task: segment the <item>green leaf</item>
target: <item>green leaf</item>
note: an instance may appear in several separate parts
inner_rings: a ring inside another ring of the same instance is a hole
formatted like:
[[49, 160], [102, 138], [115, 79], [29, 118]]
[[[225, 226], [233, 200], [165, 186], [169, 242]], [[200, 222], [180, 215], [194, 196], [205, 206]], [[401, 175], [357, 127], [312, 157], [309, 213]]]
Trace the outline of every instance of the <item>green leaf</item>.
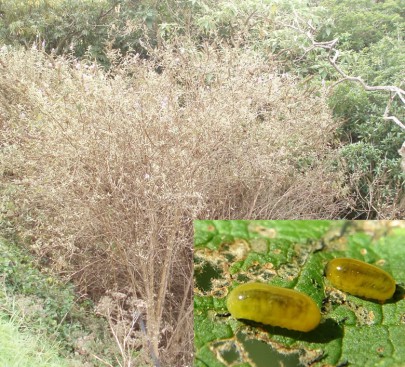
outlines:
[[[405, 270], [403, 266], [405, 255], [405, 221], [387, 222], [351, 221], [194, 221], [195, 235], [195, 328], [196, 366], [256, 366], [325, 366], [402, 366], [405, 359], [405, 302], [404, 298]], [[257, 281], [294, 289], [310, 296], [321, 309], [322, 317], [320, 325], [311, 332], [305, 333], [233, 319], [226, 307], [226, 295], [234, 286], [251, 281]], [[334, 288], [324, 276], [324, 267], [329, 260], [338, 257], [351, 257], [381, 267], [392, 275], [397, 283], [397, 291], [392, 299], [383, 304], [344, 293]]]

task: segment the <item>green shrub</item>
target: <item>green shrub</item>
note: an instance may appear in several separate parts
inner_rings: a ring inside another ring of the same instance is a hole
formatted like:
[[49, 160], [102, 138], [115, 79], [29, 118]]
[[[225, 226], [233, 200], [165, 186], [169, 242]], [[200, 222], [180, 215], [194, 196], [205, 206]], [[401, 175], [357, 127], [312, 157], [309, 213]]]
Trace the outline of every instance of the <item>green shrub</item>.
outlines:
[[[335, 117], [343, 119], [344, 123], [339, 130], [339, 139], [348, 145], [341, 151], [347, 165], [349, 175], [357, 175], [356, 179], [351, 181], [351, 190], [357, 198], [357, 206], [363, 214], [363, 207], [374, 208], [365, 215], [386, 217], [390, 213], [400, 213], [404, 210], [403, 201], [398, 193], [404, 189], [404, 176], [401, 172], [398, 150], [403, 143], [403, 132], [395, 123], [382, 119], [390, 95], [385, 92], [367, 92], [359, 84], [347, 81], [336, 86], [331, 95], [329, 102]], [[332, 19], [330, 34], [319, 32], [319, 40], [339, 39], [337, 46], [341, 54], [337, 60], [339, 66], [347, 75], [360, 77], [369, 85], [395, 85], [401, 87], [403, 80], [403, 66], [405, 62], [403, 34], [404, 25], [403, 11], [398, 0], [379, 2], [364, 0], [355, 2], [328, 0], [320, 3], [328, 9], [328, 17]], [[390, 114], [399, 117], [402, 121], [401, 102], [397, 97], [392, 103]], [[340, 75], [335, 72], [327, 75], [327, 79], [332, 83], [339, 79]], [[321, 52], [310, 60], [314, 62], [325, 57], [325, 53]], [[356, 217], [356, 208], [352, 214]]]
[[378, 2], [373, 0], [359, 0], [354, 2], [349, 0], [325, 0], [320, 3], [329, 10], [330, 15], [334, 20], [334, 24], [331, 30], [328, 38], [333, 39], [345, 34], [345, 42], [340, 45], [346, 50], [360, 51], [379, 41], [387, 35], [398, 34], [404, 26], [403, 16], [404, 12], [401, 0], [390, 0], [382, 2]]

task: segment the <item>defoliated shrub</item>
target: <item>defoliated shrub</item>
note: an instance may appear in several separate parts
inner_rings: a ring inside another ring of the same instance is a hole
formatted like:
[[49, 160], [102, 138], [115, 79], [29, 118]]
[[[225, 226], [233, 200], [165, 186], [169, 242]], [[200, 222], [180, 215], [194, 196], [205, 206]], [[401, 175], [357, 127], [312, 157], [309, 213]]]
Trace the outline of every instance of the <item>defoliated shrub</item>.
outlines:
[[[1, 178], [3, 186], [12, 183], [20, 188], [12, 198], [15, 208], [11, 220], [31, 242], [31, 250], [51, 259], [55, 270], [69, 270], [82, 291], [97, 299], [109, 289], [123, 290], [145, 301], [147, 328], [154, 352], [170, 365], [180, 360], [190, 364], [193, 347], [192, 288], [192, 220], [198, 218], [307, 218], [337, 218], [347, 203], [340, 171], [330, 144], [337, 126], [326, 104], [323, 90], [305, 96], [293, 75], [279, 75], [276, 66], [249, 49], [219, 47], [200, 50], [187, 43], [165, 45], [147, 60], [129, 55], [107, 73], [84, 62], [51, 59], [36, 51], [14, 51], [1, 56], [7, 73], [0, 78], [0, 90], [5, 90], [12, 85], [27, 96], [26, 106], [16, 105], [8, 111], [8, 123], [3, 124], [1, 134], [14, 150], [1, 149], [2, 169], [13, 173]], [[145, 354], [150, 348], [145, 344]]]

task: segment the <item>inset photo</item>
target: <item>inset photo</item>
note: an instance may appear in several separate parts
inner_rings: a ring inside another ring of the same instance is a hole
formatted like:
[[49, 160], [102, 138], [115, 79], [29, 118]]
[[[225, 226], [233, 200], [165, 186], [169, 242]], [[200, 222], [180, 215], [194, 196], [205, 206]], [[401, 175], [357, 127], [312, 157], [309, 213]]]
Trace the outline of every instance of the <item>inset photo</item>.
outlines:
[[261, 220], [254, 221], [242, 220], [194, 220], [194, 317], [195, 367], [238, 367], [359, 366], [402, 366], [405, 359], [405, 221]]

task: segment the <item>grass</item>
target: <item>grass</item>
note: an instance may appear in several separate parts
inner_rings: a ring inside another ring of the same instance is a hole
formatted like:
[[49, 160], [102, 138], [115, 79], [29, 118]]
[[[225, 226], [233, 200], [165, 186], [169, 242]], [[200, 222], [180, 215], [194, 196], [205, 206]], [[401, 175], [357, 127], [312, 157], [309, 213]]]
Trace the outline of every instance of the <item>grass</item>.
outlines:
[[65, 366], [105, 366], [100, 360], [119, 366], [119, 352], [109, 334], [108, 324], [101, 318], [94, 315], [93, 308], [90, 302], [85, 302], [78, 300], [71, 284], [67, 284], [59, 278], [44, 270], [40, 271], [33, 257], [17, 243], [0, 239], [0, 366], [60, 365]]
[[0, 365], [6, 367], [23, 367], [27, 366], [38, 367], [66, 367], [74, 366], [74, 363], [69, 363], [66, 359], [59, 356], [59, 349], [57, 345], [53, 345], [44, 337], [38, 337], [38, 334], [30, 332], [29, 330], [21, 331], [16, 317], [9, 318], [9, 316], [0, 311]]

